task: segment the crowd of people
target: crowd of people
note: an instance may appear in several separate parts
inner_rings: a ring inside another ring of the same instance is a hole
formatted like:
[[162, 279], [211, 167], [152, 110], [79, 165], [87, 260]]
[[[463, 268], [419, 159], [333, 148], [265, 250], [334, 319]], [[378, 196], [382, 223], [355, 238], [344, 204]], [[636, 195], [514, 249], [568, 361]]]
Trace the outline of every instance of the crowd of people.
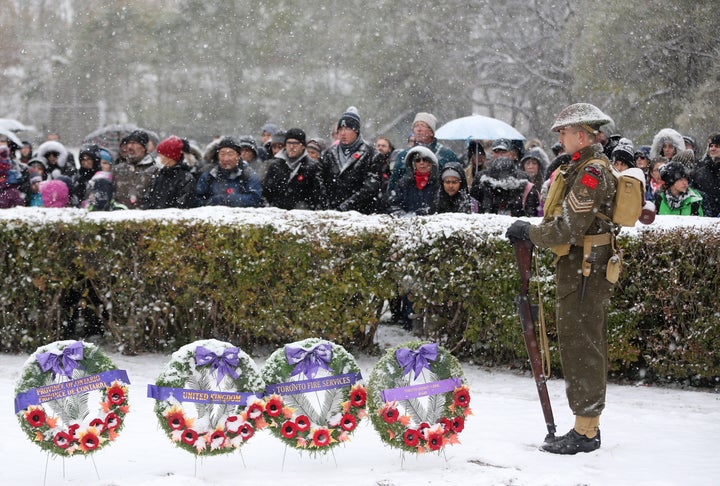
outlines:
[[[377, 136], [372, 143], [362, 138], [360, 113], [352, 106], [341, 115], [334, 127], [330, 143], [318, 137], [308, 139], [302, 128], [283, 130], [271, 122], [263, 126], [260, 143], [252, 136], [217, 136], [203, 151], [187, 139], [174, 135], [159, 141], [140, 128], [126, 135], [115, 148], [90, 144], [80, 147], [77, 165], [73, 154], [56, 136], [45, 140], [35, 151], [29, 142], [19, 144], [0, 134], [0, 206], [83, 207], [92, 210], [188, 208], [210, 205], [238, 207], [272, 206], [287, 209], [355, 211], [366, 214], [387, 213], [397, 216], [425, 215], [444, 212], [493, 213], [517, 216], [542, 216], [548, 188], [554, 172], [567, 157], [561, 144], [552, 145], [552, 160], [539, 140], [468, 140], [465, 153], [459, 155], [436, 139], [437, 117], [427, 112], [416, 113], [406, 147], [397, 150], [389, 137]], [[711, 135], [702, 147], [692, 138], [669, 128], [658, 131], [651, 144], [635, 146], [632, 141], [616, 133], [612, 123], [601, 128], [599, 140], [607, 157], [618, 171], [636, 166], [646, 174], [646, 198], [655, 203], [657, 214], [720, 216], [720, 133]]]

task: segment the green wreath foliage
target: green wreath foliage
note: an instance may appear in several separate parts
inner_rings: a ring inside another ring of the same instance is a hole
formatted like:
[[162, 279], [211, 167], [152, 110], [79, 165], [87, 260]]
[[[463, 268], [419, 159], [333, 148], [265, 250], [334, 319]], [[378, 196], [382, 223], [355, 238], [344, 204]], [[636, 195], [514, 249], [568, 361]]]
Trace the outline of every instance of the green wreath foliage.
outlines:
[[[173, 395], [166, 399], [158, 400], [155, 405], [155, 412], [161, 428], [176, 446], [198, 456], [208, 456], [233, 452], [245, 444], [256, 432], [266, 426], [260, 414], [249, 414], [247, 410], [263, 405], [262, 399], [251, 397], [245, 405], [212, 402], [208, 403], [199, 403], [179, 400]], [[237, 347], [238, 366], [233, 370], [239, 377], [235, 378], [226, 374], [218, 384], [217, 376], [209, 366], [196, 366], [196, 350], [200, 345], [220, 356], [227, 350], [236, 347], [229, 343], [213, 339], [196, 341], [179, 348], [172, 356], [157, 378], [155, 386], [162, 387], [212, 392], [249, 392], [261, 394], [265, 386], [258, 367], [251, 357]]]
[[[128, 384], [115, 379], [111, 384], [88, 391], [84, 391], [23, 408], [16, 414], [22, 429], [30, 439], [42, 449], [59, 456], [71, 456], [77, 452], [88, 455], [107, 446], [115, 440], [124, 426], [125, 417], [129, 410]], [[93, 344], [82, 341], [83, 359], [77, 361], [77, 366], [69, 377], [61, 374], [56, 375], [52, 370], [43, 371], [38, 361], [38, 356], [44, 353], [61, 354], [67, 347], [79, 343], [73, 339], [55, 342], [39, 347], [28, 359], [21, 370], [20, 377], [15, 389], [16, 396], [38, 389], [51, 386], [57, 389], [62, 389], [62, 385], [70, 381], [117, 369], [112, 360]], [[92, 400], [98, 400], [96, 406]]]
[[[441, 450], [447, 445], [459, 443], [458, 435], [464, 428], [465, 418], [471, 414], [469, 389], [460, 362], [449, 352], [438, 345], [436, 359], [416, 378], [412, 372], [403, 375], [403, 368], [398, 362], [396, 355], [397, 349], [406, 348], [415, 351], [428, 342], [412, 341], [388, 350], [373, 367], [368, 383], [368, 404], [370, 420], [384, 443], [407, 452], [418, 453]], [[445, 380], [456, 377], [463, 384], [451, 391], [425, 397], [404, 399], [388, 402], [383, 399], [382, 393], [386, 390]]]
[[[351, 435], [366, 413], [366, 389], [358, 380], [355, 385], [295, 394], [273, 394], [266, 397], [266, 405], [265, 416], [272, 434], [290, 447], [315, 453], [325, 453], [330, 449], [349, 440]], [[320, 344], [326, 343], [332, 346], [332, 358], [328, 364], [330, 371], [319, 370], [317, 378], [321, 378], [354, 373], [359, 374], [360, 370], [353, 356], [343, 347], [332, 342], [316, 338], [309, 338], [304, 340], [286, 345], [310, 350]], [[263, 378], [268, 385], [297, 381], [305, 377], [300, 375], [291, 376], [295, 365], [289, 364], [283, 347], [273, 352], [264, 365], [262, 372]]]

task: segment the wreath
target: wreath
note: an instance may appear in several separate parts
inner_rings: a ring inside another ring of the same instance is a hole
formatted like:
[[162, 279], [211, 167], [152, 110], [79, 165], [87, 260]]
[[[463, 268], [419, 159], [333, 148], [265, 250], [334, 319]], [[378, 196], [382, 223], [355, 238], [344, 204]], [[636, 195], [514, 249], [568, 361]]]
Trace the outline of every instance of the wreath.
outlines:
[[447, 351], [433, 343], [412, 342], [391, 349], [373, 367], [368, 384], [369, 407], [371, 422], [385, 444], [413, 453], [423, 453], [429, 451], [441, 451], [446, 445], [459, 443], [458, 436], [465, 426], [465, 418], [471, 414], [469, 390], [459, 361]]
[[266, 427], [262, 413], [256, 410], [265, 408], [261, 397], [264, 384], [258, 368], [252, 358], [238, 348], [226, 342], [211, 339], [193, 342], [178, 349], [161, 372], [154, 385], [148, 385], [148, 396], [156, 399], [155, 412], [161, 427], [176, 446], [198, 455], [214, 455], [232, 452], [242, 446], [258, 431]]
[[[70, 456], [79, 451], [84, 454], [90, 454], [114, 441], [124, 425], [124, 419], [129, 410], [128, 393], [129, 378], [124, 370], [118, 370], [111, 360], [95, 345], [81, 341], [67, 340], [56, 342], [40, 347], [31, 355], [23, 366], [15, 392], [15, 412], [22, 428], [30, 439], [44, 449], [55, 455]], [[99, 403], [99, 407], [90, 407], [94, 403]]]
[[314, 453], [323, 453], [348, 440], [362, 418], [366, 416], [366, 389], [361, 383], [362, 377], [354, 357], [341, 346], [325, 340], [311, 338], [286, 345], [276, 350], [266, 361], [262, 374], [267, 385], [265, 416], [271, 432], [289, 446]]

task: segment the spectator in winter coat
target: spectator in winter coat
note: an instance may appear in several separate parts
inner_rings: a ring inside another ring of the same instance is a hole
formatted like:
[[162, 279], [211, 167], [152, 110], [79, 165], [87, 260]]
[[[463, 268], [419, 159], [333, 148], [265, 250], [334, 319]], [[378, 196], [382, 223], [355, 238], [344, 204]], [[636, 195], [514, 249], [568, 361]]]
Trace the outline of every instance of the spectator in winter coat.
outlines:
[[87, 196], [87, 185], [92, 178], [101, 168], [100, 148], [96, 145], [92, 144], [83, 146], [80, 150], [79, 157], [80, 166], [78, 173], [72, 192], [77, 201], [81, 201], [85, 200]]
[[47, 172], [53, 179], [57, 179], [61, 175], [66, 175], [71, 178], [75, 176], [77, 170], [74, 164], [74, 160], [69, 160], [70, 154], [66, 147], [58, 141], [51, 140], [43, 143], [38, 147], [37, 155], [47, 160], [48, 166]]
[[426, 146], [416, 146], [409, 150], [405, 160], [408, 164], [408, 169], [403, 177], [394, 189], [390, 192], [388, 204], [389, 208], [388, 212], [395, 216], [433, 215], [436, 211], [437, 194], [440, 188], [438, 161], [437, 156]]
[[40, 184], [43, 180], [42, 175], [37, 171], [32, 168], [29, 172], [29, 180], [28, 184], [29, 188], [28, 192], [26, 194], [26, 206], [33, 207], [43, 207], [43, 201], [39, 189]]
[[160, 142], [157, 147], [158, 161], [162, 167], [153, 174], [148, 191], [142, 205], [143, 209], [181, 208], [185, 209], [195, 207], [196, 198], [195, 196], [196, 180], [190, 172], [189, 167], [184, 163], [183, 140], [173, 135]]
[[318, 161], [310, 157], [306, 148], [306, 136], [303, 130], [296, 128], [292, 128], [285, 133], [284, 148], [274, 158], [269, 159], [267, 171], [262, 184], [263, 196], [269, 205], [289, 210], [296, 209], [322, 209], [325, 201], [325, 193]]
[[455, 213], [478, 213], [478, 202], [473, 198], [469, 194], [467, 182], [463, 168], [460, 163], [450, 162], [442, 170], [440, 176], [441, 182], [441, 186], [439, 190], [436, 205], [436, 213], [443, 213], [452, 212]]
[[20, 175], [17, 171], [13, 170], [13, 165], [10, 159], [10, 151], [7, 145], [0, 145], [0, 209], [2, 209], [25, 205], [25, 200], [17, 187], [21, 181]]
[[516, 161], [510, 158], [499, 158], [494, 160], [488, 169], [481, 173], [480, 177], [475, 179], [470, 193], [479, 203], [479, 212], [501, 214], [515, 216], [537, 216], [539, 201], [539, 194], [524, 172], [517, 168]]
[[241, 159], [250, 166], [250, 167], [258, 176], [261, 180], [264, 178], [267, 168], [267, 164], [266, 159], [261, 157], [254, 137], [250, 136], [241, 136], [238, 141], [241, 148]]
[[262, 203], [262, 185], [259, 176], [240, 158], [241, 148], [238, 142], [233, 137], [224, 137], [216, 144], [218, 164], [214, 167], [200, 176], [196, 188], [196, 194], [200, 205], [240, 207], [259, 207]]
[[611, 155], [610, 159], [616, 171], [621, 172], [630, 168], [636, 167], [634, 153], [634, 148], [632, 142], [626, 138], [621, 138], [618, 142]]
[[39, 186], [39, 191], [43, 201], [43, 207], [50, 208], [64, 208], [68, 206], [70, 199], [70, 189], [67, 184], [67, 183], [62, 180], [50, 180], [46, 181], [42, 181]]
[[713, 217], [720, 217], [720, 133], [716, 133], [709, 138], [707, 148], [707, 153], [691, 176], [691, 186], [700, 191], [703, 195], [703, 209], [706, 216]]
[[658, 215], [687, 215], [704, 216], [702, 205], [703, 198], [697, 190], [689, 187], [689, 181], [690, 171], [685, 165], [677, 161], [672, 161], [661, 168], [660, 174], [665, 184], [665, 189], [656, 195], [655, 203], [656, 209]]
[[127, 207], [115, 201], [114, 196], [114, 186], [112, 178], [112, 173], [107, 171], [98, 171], [89, 182], [87, 192], [89, 198], [81, 204], [89, 211], [107, 211], [127, 209]]
[[488, 163], [484, 146], [482, 140], [470, 140], [467, 145], [467, 167], [465, 170], [468, 187], [472, 186], [474, 180], [480, 172], [486, 169]]
[[664, 128], [655, 135], [651, 146], [650, 157], [651, 161], [658, 156], [662, 156], [670, 160], [680, 151], [685, 149], [685, 143], [681, 134], [675, 130], [668, 128]]
[[[416, 113], [412, 126], [412, 136], [415, 145], [422, 145], [426, 146], [435, 154], [438, 161], [438, 167], [440, 171], [448, 162], [460, 162], [454, 152], [440, 143], [435, 136], [435, 132], [437, 125], [437, 119], [433, 114], [425, 112]], [[392, 191], [406, 173], [406, 165], [405, 160], [410, 148], [399, 153], [394, 164], [389, 183], [389, 191]]]
[[660, 192], [664, 190], [664, 182], [660, 174], [662, 167], [666, 165], [669, 161], [663, 157], [658, 157], [652, 161], [650, 167], [647, 188], [645, 200], [655, 201], [656, 195]]
[[[529, 179], [533, 184], [539, 195], [542, 192], [546, 171], [549, 164], [549, 159], [545, 151], [539, 147], [533, 147], [527, 151], [521, 160], [522, 168], [527, 175]], [[539, 201], [539, 205], [536, 216], [543, 216], [543, 208]]]
[[113, 173], [115, 188], [115, 197], [119, 203], [131, 209], [139, 209], [146, 196], [152, 177], [157, 169], [155, 161], [148, 151], [149, 137], [144, 130], [134, 130], [120, 142], [125, 146], [126, 156], [113, 166]]
[[375, 149], [363, 139], [360, 133], [361, 123], [357, 109], [351, 107], [342, 114], [337, 124], [339, 142], [326, 150], [321, 162], [321, 167], [323, 182], [327, 195], [326, 207], [331, 210], [344, 211], [357, 211], [364, 214], [376, 213], [382, 205], [380, 192], [381, 184], [381, 166], [376, 157]]

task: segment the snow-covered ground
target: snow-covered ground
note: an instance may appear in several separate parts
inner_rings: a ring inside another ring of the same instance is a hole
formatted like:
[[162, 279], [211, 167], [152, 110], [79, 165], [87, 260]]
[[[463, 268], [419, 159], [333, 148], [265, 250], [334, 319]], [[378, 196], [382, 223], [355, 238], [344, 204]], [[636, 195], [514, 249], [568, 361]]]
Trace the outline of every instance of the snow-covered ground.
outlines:
[[[130, 393], [132, 411], [126, 416], [125, 426], [116, 442], [89, 457], [51, 458], [25, 436], [12, 412], [13, 388], [27, 356], [0, 354], [0, 393], [6, 408], [0, 419], [0, 428], [5, 434], [0, 446], [3, 485], [78, 484], [167, 486], [252, 484], [259, 485], [359, 485], [388, 486], [413, 485], [705, 485], [720, 484], [720, 458], [716, 442], [720, 434], [720, 394], [640, 386], [610, 386], [601, 425], [603, 446], [596, 452], [574, 456], [555, 456], [537, 450], [546, 431], [532, 376], [501, 370], [488, 370], [469, 363], [462, 364], [471, 387], [471, 405], [474, 412], [460, 436], [461, 444], [448, 447], [445, 455], [404, 455], [384, 445], [368, 420], [363, 421], [349, 443], [334, 449], [334, 453], [317, 459], [285, 447], [267, 431], [258, 432], [238, 453], [196, 460], [194, 456], [174, 446], [158, 426], [151, 399], [146, 398], [146, 385], [153, 382], [170, 356], [155, 354], [131, 357], [110, 353], [117, 366], [127, 370], [132, 383]], [[572, 425], [562, 380], [550, 379], [549, 389], [559, 433], [565, 433]], [[411, 338], [397, 326], [381, 326], [377, 337], [381, 346], [395, 345]], [[370, 356], [356, 356], [366, 378], [376, 359]], [[267, 356], [257, 356], [260, 367]]]

